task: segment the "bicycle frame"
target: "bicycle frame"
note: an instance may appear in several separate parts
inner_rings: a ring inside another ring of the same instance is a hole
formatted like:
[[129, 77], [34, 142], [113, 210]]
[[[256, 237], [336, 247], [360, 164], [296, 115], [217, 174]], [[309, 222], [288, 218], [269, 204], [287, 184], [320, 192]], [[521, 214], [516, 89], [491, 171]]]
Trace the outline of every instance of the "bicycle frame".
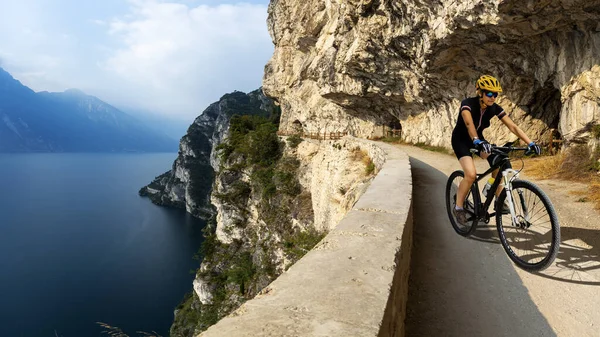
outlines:
[[[490, 206], [498, 188], [501, 183], [501, 179], [497, 179], [497, 176], [495, 180], [490, 188], [484, 202], [480, 202], [477, 209], [476, 217], [481, 220], [489, 221], [489, 219], [495, 215], [495, 212], [491, 214], [488, 213], [489, 206]], [[492, 167], [483, 173], [479, 174], [478, 173], [475, 183], [477, 187], [477, 192], [479, 196], [479, 200], [482, 200], [481, 197], [479, 185], [479, 182], [489, 175], [495, 170], [500, 167]]]
[[[500, 242], [511, 260], [517, 265], [525, 270], [532, 271], [538, 271], [543, 270], [553, 264], [558, 252], [560, 244], [560, 226], [556, 212], [550, 200], [543, 190], [531, 182], [519, 179], [519, 174], [525, 165], [524, 161], [521, 168], [513, 169], [511, 163], [517, 157], [510, 156], [511, 151], [525, 151], [524, 156], [532, 154], [533, 150], [528, 147], [513, 147], [511, 142], [501, 147], [493, 145], [490, 152], [495, 156], [488, 158], [491, 165], [485, 172], [476, 175], [467, 190], [466, 196], [463, 201], [463, 212], [459, 212], [457, 199], [465, 187], [466, 170], [472, 172], [470, 166], [452, 172], [447, 180], [445, 197], [446, 201], [446, 210], [455, 233], [468, 238], [475, 233], [478, 223], [482, 222], [489, 223], [492, 217], [495, 218]], [[479, 183], [497, 170], [499, 171], [483, 201]], [[489, 209], [496, 197], [494, 210]], [[476, 149], [471, 149], [471, 153], [478, 153]], [[519, 236], [523, 236], [523, 240], [519, 240]], [[496, 192], [500, 192], [497, 199]]]
[[[490, 188], [486, 198], [485, 202], [478, 204], [475, 215], [478, 219], [483, 220], [488, 223], [490, 219], [496, 215], [497, 210], [490, 214], [488, 210], [496, 194], [498, 187], [502, 182], [507, 195], [506, 197], [510, 212], [513, 225], [514, 224], [518, 224], [512, 193], [512, 181], [518, 178], [520, 172], [511, 168], [507, 168], [498, 174], [502, 176], [500, 180], [497, 175], [494, 182]], [[475, 183], [477, 187], [478, 199], [481, 200], [481, 196], [479, 190], [479, 182], [486, 176], [491, 174], [494, 170], [499, 169], [504, 166], [505, 163], [510, 161], [508, 157], [505, 157], [497, 164], [493, 166], [483, 173], [477, 174]], [[518, 191], [521, 204], [526, 220], [530, 222], [528, 210], [526, 208], [525, 201], [521, 191]], [[516, 150], [522, 150], [524, 149], [510, 148]], [[502, 205], [498, 205], [499, 208]]]

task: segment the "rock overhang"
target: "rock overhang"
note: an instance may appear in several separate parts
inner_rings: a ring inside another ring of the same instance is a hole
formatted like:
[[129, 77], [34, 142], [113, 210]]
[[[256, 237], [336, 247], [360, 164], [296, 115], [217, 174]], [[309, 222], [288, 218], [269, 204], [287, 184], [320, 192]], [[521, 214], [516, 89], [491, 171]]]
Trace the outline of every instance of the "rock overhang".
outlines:
[[[582, 76], [596, 78], [594, 66], [600, 63], [600, 1], [418, 1], [352, 1], [336, 2], [306, 1], [300, 2], [279, 0], [270, 2], [268, 23], [276, 47], [273, 57], [265, 68], [264, 91], [282, 104], [282, 128], [290, 127], [294, 121], [299, 121], [307, 131], [348, 131], [360, 137], [381, 136], [385, 125], [396, 117], [410, 125], [413, 117], [441, 110], [445, 123], [429, 131], [443, 137], [454, 121], [458, 103], [461, 99], [474, 94], [474, 80], [483, 73], [495, 74], [505, 87], [504, 104], [516, 113], [517, 120], [534, 119], [530, 122], [536, 137], [541, 137], [554, 127], [566, 135], [578, 128], [578, 123], [565, 123], [573, 113], [565, 110], [565, 106], [586, 108], [592, 120], [598, 119], [598, 108], [588, 107], [586, 103], [598, 98], [595, 86], [573, 86]], [[573, 90], [583, 90], [587, 94], [576, 96]]]

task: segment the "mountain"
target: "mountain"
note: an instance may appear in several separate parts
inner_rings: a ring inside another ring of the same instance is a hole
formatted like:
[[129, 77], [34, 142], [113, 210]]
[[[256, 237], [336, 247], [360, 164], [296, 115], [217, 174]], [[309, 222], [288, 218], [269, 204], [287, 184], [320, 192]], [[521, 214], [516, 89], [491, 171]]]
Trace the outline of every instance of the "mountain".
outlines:
[[95, 97], [74, 89], [59, 93], [41, 92], [37, 93], [22, 84], [0, 67], [0, 152], [168, 152], [177, 150], [177, 141], [148, 127], [140, 121]]

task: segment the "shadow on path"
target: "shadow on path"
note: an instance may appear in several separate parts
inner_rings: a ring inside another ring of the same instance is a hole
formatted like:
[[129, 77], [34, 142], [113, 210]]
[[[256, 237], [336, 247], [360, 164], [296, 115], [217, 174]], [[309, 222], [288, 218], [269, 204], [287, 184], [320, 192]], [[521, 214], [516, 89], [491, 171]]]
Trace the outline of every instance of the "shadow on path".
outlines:
[[[560, 249], [554, 264], [544, 271], [535, 274], [539, 276], [559, 281], [588, 285], [595, 285], [600, 286], [600, 230], [586, 229], [574, 227], [561, 227], [561, 242]], [[498, 235], [495, 219], [492, 219], [488, 225], [480, 221], [476, 230], [469, 238], [474, 241], [497, 244], [502, 248]]]
[[561, 246], [555, 264], [537, 275], [565, 282], [600, 286], [600, 231], [573, 227], [563, 227], [561, 230]]
[[444, 191], [447, 176], [431, 166], [411, 157], [413, 181], [414, 244], [412, 254], [406, 321], [406, 336], [552, 336], [556, 335], [529, 295], [513, 265], [499, 243], [493, 227], [487, 226], [480, 228], [472, 241], [456, 234], [450, 225], [445, 207]]

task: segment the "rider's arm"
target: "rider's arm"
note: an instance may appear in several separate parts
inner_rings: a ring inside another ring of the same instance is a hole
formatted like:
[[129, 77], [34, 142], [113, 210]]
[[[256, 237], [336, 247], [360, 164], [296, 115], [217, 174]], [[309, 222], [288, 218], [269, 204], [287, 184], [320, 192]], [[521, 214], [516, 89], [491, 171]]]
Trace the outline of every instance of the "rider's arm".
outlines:
[[512, 121], [508, 115], [505, 115], [505, 116], [501, 118], [501, 120], [507, 127], [511, 132], [517, 136], [527, 144], [529, 144], [532, 142], [530, 138]]
[[473, 123], [471, 112], [472, 111], [466, 110], [468, 109], [464, 109], [460, 112], [467, 128], [468, 133], [471, 139], [472, 140], [479, 137]]

